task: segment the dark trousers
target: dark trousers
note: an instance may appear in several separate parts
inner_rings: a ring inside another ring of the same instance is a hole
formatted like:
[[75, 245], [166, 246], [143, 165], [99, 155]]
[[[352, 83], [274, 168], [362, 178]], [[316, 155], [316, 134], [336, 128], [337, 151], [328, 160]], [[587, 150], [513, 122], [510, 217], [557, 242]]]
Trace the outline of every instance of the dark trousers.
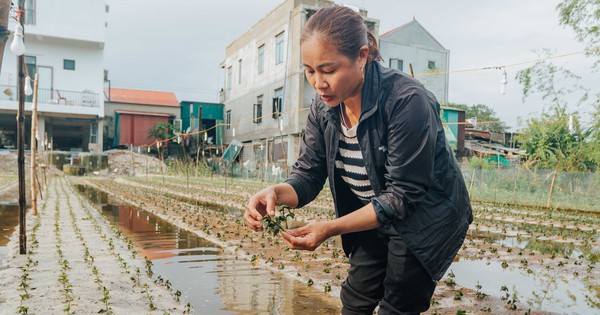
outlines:
[[343, 304], [342, 315], [358, 314], [362, 315], [373, 314], [375, 307], [379, 305], [378, 315], [395, 314], [418, 314], [427, 310], [430, 305], [430, 301], [435, 289], [436, 283], [417, 259], [407, 248], [405, 243], [393, 228], [381, 228], [358, 233], [354, 237], [353, 251], [350, 255], [350, 267], [346, 281], [342, 284], [340, 297]]

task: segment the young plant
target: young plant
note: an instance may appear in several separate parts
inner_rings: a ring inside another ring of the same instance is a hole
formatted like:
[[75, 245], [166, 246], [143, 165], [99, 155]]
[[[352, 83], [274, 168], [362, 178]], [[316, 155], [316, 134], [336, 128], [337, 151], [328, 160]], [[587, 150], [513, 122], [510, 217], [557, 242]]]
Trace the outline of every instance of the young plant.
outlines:
[[277, 235], [281, 231], [287, 230], [281, 225], [283, 221], [287, 229], [288, 225], [287, 224], [287, 219], [289, 218], [293, 219], [295, 216], [290, 207], [284, 206], [279, 206], [279, 214], [272, 218], [268, 215], [264, 217], [261, 221], [261, 223], [267, 232], [273, 235]]

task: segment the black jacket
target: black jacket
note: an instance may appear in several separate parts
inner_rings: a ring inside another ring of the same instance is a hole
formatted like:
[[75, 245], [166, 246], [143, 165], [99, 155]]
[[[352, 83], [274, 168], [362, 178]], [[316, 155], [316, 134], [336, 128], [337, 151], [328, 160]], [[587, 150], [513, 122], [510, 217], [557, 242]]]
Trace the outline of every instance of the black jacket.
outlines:
[[[432, 93], [428, 91], [417, 81], [397, 71], [383, 67], [372, 61], [366, 69], [366, 77], [362, 92], [362, 108], [357, 130], [358, 139], [369, 179], [376, 196], [372, 200], [379, 222], [386, 226], [391, 224], [434, 279], [439, 280], [448, 268], [463, 242], [469, 225], [472, 221], [472, 213], [468, 193], [459, 166], [447, 141], [439, 114], [439, 105]], [[299, 208], [313, 200], [323, 188], [324, 182], [328, 177], [333, 197], [337, 216], [343, 216], [363, 206], [349, 189], [334, 168], [340, 130], [340, 120], [339, 109], [327, 106], [317, 95], [311, 107], [301, 145], [299, 159], [294, 163], [290, 178], [285, 181], [293, 186], [299, 198]], [[357, 234], [352, 233], [342, 236], [345, 254], [349, 254], [352, 248], [352, 238]]]

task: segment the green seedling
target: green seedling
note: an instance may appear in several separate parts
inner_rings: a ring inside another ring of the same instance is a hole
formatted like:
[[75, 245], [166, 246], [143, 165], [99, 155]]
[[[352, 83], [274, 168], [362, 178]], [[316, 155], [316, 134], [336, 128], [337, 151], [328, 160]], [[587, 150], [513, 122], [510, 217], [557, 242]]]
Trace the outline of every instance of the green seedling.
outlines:
[[[287, 219], [289, 218], [293, 219], [295, 216], [290, 207], [284, 206], [280, 206], [279, 211], [280, 215], [277, 215], [272, 218], [272, 217], [268, 215], [264, 217], [261, 221], [262, 226], [264, 227], [267, 232], [273, 235], [277, 235], [281, 231], [285, 231], [287, 227]], [[286, 228], [282, 227], [282, 223], [285, 224]]]

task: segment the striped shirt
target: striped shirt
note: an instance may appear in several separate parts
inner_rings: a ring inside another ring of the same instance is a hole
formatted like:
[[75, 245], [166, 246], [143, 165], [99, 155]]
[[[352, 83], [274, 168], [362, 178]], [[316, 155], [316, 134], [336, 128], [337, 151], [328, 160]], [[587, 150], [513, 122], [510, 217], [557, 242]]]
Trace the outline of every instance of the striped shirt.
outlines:
[[362, 155], [356, 134], [357, 124], [351, 128], [347, 128], [342, 122], [342, 129], [340, 134], [338, 150], [335, 163], [335, 167], [343, 179], [349, 186], [352, 192], [363, 202], [368, 202], [375, 195], [368, 178]]

